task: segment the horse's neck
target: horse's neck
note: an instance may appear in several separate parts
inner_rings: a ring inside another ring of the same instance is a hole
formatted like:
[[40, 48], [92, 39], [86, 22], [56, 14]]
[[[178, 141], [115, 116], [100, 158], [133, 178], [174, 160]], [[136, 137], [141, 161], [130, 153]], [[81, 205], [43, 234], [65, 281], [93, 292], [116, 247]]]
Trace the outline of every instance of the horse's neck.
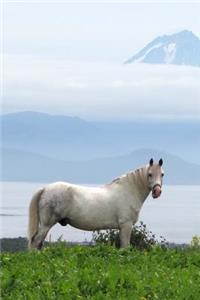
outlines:
[[142, 167], [144, 168], [137, 169], [136, 171], [132, 172], [130, 176], [132, 177], [133, 185], [134, 185], [134, 189], [137, 190], [138, 195], [139, 195], [141, 203], [142, 202], [144, 202], [147, 197], [148, 196], [150, 191], [149, 190], [147, 178], [147, 171], [146, 167]]
[[142, 203], [144, 202], [148, 195], [150, 191], [149, 190], [147, 179], [147, 168], [145, 167], [141, 168], [136, 170], [136, 171], [125, 174], [120, 177], [113, 180], [109, 186], [111, 185], [112, 186], [116, 184], [125, 188], [125, 189], [129, 188], [130, 191], [135, 195], [137, 195], [138, 200]]

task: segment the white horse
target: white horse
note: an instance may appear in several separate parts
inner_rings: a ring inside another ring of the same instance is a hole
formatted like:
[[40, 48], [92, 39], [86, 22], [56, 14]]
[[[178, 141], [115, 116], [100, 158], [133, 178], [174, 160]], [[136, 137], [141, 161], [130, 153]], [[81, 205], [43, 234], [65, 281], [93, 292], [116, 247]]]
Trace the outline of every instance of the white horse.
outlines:
[[137, 221], [142, 206], [145, 200], [151, 191], [154, 198], [160, 197], [161, 192], [163, 172], [162, 166], [163, 162], [161, 158], [155, 165], [152, 158], [148, 165], [126, 174], [101, 187], [87, 187], [61, 182], [52, 183], [39, 190], [34, 194], [29, 207], [29, 248], [34, 247], [40, 249], [47, 234], [51, 227], [57, 223], [59, 223], [64, 226], [68, 224], [74, 227], [84, 230], [119, 229], [120, 231], [120, 243], [121, 247], [125, 247], [129, 246], [132, 227]]

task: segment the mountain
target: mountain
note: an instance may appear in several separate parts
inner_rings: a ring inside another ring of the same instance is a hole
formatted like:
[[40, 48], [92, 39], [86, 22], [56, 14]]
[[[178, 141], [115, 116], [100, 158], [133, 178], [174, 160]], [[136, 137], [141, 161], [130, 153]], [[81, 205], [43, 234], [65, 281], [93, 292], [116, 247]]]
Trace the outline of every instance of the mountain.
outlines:
[[141, 50], [132, 57], [124, 63], [138, 63], [161, 64], [170, 64], [181, 65], [200, 66], [200, 39], [190, 31], [186, 30], [170, 35], [166, 35], [160, 36], [156, 38], [148, 44]]
[[122, 156], [102, 158], [85, 161], [62, 161], [64, 160], [50, 158], [32, 153], [10, 149], [2, 149], [2, 155], [3, 159], [2, 164], [2, 181], [27, 181], [42, 182], [65, 181], [76, 183], [104, 183], [109, 182], [114, 178], [119, 176], [124, 173], [142, 166], [146, 165], [151, 157], [158, 161], [162, 156], [164, 163], [165, 177], [164, 182], [168, 184], [200, 184], [200, 165], [190, 163], [183, 160], [176, 156], [163, 152], [150, 149], [141, 149]]
[[148, 149], [154, 148], [162, 151], [163, 149], [167, 152], [172, 153], [187, 160], [200, 164], [200, 158], [199, 154], [200, 144], [199, 134], [200, 130], [200, 121], [160, 121], [144, 119], [142, 120], [134, 120], [131, 122], [90, 122], [77, 118], [59, 115], [50, 115], [45, 113], [29, 112], [20, 112], [2, 115], [1, 114], [0, 119], [2, 138], [0, 142], [4, 148], [13, 149], [66, 161], [89, 160], [101, 157], [119, 156], [141, 148]]
[[83, 154], [89, 150], [81, 146], [88, 140], [93, 140], [97, 139], [98, 133], [98, 129], [92, 124], [77, 117], [72, 117], [60, 115], [51, 115], [44, 113], [26, 111], [24, 112], [20, 112], [7, 114], [0, 116], [0, 122], [2, 126], [2, 137], [3, 147], [12, 148], [49, 156], [54, 158], [58, 157], [62, 159], [67, 157], [74, 158], [81, 156], [81, 150]]

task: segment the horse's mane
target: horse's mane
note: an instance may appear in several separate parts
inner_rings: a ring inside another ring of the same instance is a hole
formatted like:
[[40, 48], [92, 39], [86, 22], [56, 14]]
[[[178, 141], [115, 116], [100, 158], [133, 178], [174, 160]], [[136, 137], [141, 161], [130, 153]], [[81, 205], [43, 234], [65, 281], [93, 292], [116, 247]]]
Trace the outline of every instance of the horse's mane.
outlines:
[[121, 182], [122, 182], [128, 178], [130, 178], [130, 177], [134, 179], [137, 179], [139, 174], [141, 176], [142, 171], [141, 173], [141, 171], [145, 168], [143, 167], [139, 168], [135, 169], [137, 170], [130, 171], [121, 175], [121, 176], [115, 178], [108, 184], [111, 185], [116, 183], [117, 184]]
[[133, 171], [131, 172], [125, 173], [120, 176], [113, 179], [109, 184], [118, 183], [127, 177], [129, 173], [130, 174], [134, 172]]

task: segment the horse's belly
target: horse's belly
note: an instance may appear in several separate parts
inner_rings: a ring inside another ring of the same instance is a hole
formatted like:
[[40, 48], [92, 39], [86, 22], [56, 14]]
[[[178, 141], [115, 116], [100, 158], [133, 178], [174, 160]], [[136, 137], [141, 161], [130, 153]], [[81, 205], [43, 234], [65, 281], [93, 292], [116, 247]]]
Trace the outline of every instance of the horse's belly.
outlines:
[[108, 229], [118, 229], [119, 227], [117, 223], [111, 224], [93, 224], [87, 223], [89, 224], [83, 223], [85, 224], [75, 222], [71, 222], [70, 225], [78, 229], [89, 231], [99, 230]]
[[109, 229], [117, 229], [118, 227], [118, 223], [116, 219], [114, 218], [109, 219], [93, 218], [90, 216], [91, 217], [83, 218], [78, 218], [70, 219], [70, 220], [69, 224], [74, 227], [80, 229], [90, 231], [94, 230]]
[[99, 190], [94, 190], [92, 194], [88, 192], [84, 194], [76, 192], [72, 200], [67, 203], [65, 201], [63, 204], [63, 213], [64, 213], [63, 217], [67, 217], [69, 220], [69, 224], [74, 227], [84, 230], [94, 230], [112, 228], [117, 228], [118, 226], [117, 217], [118, 213], [116, 204], [114, 200], [109, 198], [105, 191], [100, 194]]

